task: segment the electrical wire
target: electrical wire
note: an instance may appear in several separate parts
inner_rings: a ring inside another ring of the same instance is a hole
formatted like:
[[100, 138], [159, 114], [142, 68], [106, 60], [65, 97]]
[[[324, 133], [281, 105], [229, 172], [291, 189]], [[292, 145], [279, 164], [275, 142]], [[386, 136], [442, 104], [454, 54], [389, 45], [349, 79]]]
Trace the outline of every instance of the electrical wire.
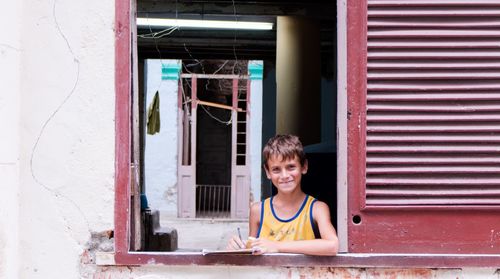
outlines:
[[[233, 53], [235, 60], [235, 61], [233, 65], [232, 74], [235, 74], [235, 68], [238, 63], [238, 58], [236, 52], [236, 47], [237, 33], [237, 29], [234, 29], [233, 49]], [[235, 2], [236, 1], [232, 0], [233, 8], [233, 12], [235, 20], [235, 22], [239, 22], [238, 21], [237, 15]], [[241, 74], [240, 72], [237, 74]]]
[[148, 39], [157, 39], [162, 38], [171, 34], [175, 31], [179, 29], [179, 27], [175, 26], [167, 28], [157, 32], [152, 32], [151, 27], [150, 25], [149, 28], [151, 33], [144, 34], [138, 35], [138, 37]]

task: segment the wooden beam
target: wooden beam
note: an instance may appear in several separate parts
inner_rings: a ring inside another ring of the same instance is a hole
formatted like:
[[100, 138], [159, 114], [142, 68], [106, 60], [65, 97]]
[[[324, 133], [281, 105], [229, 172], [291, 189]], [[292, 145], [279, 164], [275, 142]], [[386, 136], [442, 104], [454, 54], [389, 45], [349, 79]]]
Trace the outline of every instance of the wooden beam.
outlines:
[[[233, 107], [231, 106], [224, 105], [216, 103], [210, 102], [205, 101], [197, 100], [197, 104], [199, 104], [214, 107], [230, 110], [233, 110]], [[241, 108], [237, 108], [236, 111], [240, 112], [244, 112], [243, 111]]]

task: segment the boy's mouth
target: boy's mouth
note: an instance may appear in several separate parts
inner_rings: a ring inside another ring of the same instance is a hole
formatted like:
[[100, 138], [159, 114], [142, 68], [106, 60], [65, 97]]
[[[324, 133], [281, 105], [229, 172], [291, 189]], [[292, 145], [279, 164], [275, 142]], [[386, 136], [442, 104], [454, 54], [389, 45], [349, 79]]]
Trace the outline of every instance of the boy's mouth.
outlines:
[[283, 181], [279, 183], [281, 184], [289, 184], [293, 182], [293, 180], [287, 180], [289, 181]]

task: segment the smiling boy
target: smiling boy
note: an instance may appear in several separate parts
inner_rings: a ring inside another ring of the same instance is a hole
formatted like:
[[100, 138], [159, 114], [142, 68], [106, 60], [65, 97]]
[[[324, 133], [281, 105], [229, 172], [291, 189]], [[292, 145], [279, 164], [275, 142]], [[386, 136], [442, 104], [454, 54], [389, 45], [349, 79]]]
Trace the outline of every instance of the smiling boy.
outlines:
[[[253, 203], [250, 209], [249, 228], [249, 236], [257, 239], [250, 241], [250, 247], [257, 249], [255, 254], [272, 253], [299, 253], [311, 255], [335, 255], [338, 251], [338, 240], [336, 232], [331, 222], [328, 205], [304, 193], [301, 188], [302, 175], [307, 174], [308, 166], [303, 147], [298, 137], [291, 135], [277, 135], [269, 140], [263, 150], [264, 168], [267, 176], [277, 188], [277, 194], [261, 202]], [[229, 241], [228, 249], [238, 249], [246, 246], [239, 237], [235, 236]]]

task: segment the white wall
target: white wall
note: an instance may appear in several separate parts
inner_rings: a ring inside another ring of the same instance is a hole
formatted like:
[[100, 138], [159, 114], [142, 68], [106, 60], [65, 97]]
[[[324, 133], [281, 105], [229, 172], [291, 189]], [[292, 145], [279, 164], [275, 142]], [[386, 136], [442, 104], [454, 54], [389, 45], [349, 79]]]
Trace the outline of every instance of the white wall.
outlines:
[[20, 131], [19, 143], [20, 148], [19, 215], [19, 274], [21, 278], [77, 278], [80, 270], [80, 255], [84, 253], [92, 232], [112, 229], [114, 205], [114, 99], [114, 1], [89, 0], [67, 1], [58, 0], [54, 1], [14, 1], [23, 6], [20, 29], [22, 40], [20, 65], [22, 82], [19, 91], [10, 93], [20, 97], [19, 125]]
[[[152, 135], [146, 134], [145, 159], [145, 178], [146, 194], [150, 209], [159, 210], [164, 217], [177, 217], [177, 170], [178, 148], [177, 116], [178, 110], [177, 104], [178, 100], [178, 80], [162, 80], [161, 64], [182, 63], [178, 60], [167, 60], [149, 59], [145, 61], [146, 101], [146, 110], [149, 106], [156, 92], [159, 90], [161, 127], [159, 133]], [[252, 201], [260, 201], [261, 161], [260, 163], [262, 128], [262, 79], [251, 80], [251, 114], [250, 141], [251, 197]], [[254, 63], [262, 63], [262, 61], [254, 61]]]
[[19, 34], [22, 15], [22, 4], [16, 1], [12, 1], [8, 4], [4, 3], [0, 5], [0, 51], [0, 125], [1, 129], [0, 136], [0, 258], [0, 278], [18, 278], [18, 265], [19, 261], [18, 254], [18, 217], [19, 209], [18, 196], [19, 174], [19, 118], [20, 100], [19, 93], [21, 84], [20, 80], [21, 76], [20, 67], [22, 52], [21, 38]]
[[177, 116], [178, 110], [177, 106], [178, 98], [178, 80], [162, 80], [162, 68], [161, 63], [182, 63], [177, 60], [162, 60], [152, 59], [145, 62], [146, 98], [146, 109], [149, 107], [156, 92], [159, 91], [160, 107], [160, 119], [161, 125], [160, 132], [153, 135], [146, 134], [145, 153], [145, 184], [149, 207], [153, 210], [160, 210], [162, 215], [170, 217], [177, 217], [177, 161], [178, 145]]
[[[263, 88], [263, 81], [261, 77], [260, 79], [252, 79], [250, 83], [250, 157], [250, 170], [251, 172], [250, 185], [251, 202], [260, 201], [261, 199], [261, 179], [262, 165], [261, 161], [262, 147], [262, 132]], [[249, 63], [254, 63], [263, 66], [263, 61], [249, 61]]]

